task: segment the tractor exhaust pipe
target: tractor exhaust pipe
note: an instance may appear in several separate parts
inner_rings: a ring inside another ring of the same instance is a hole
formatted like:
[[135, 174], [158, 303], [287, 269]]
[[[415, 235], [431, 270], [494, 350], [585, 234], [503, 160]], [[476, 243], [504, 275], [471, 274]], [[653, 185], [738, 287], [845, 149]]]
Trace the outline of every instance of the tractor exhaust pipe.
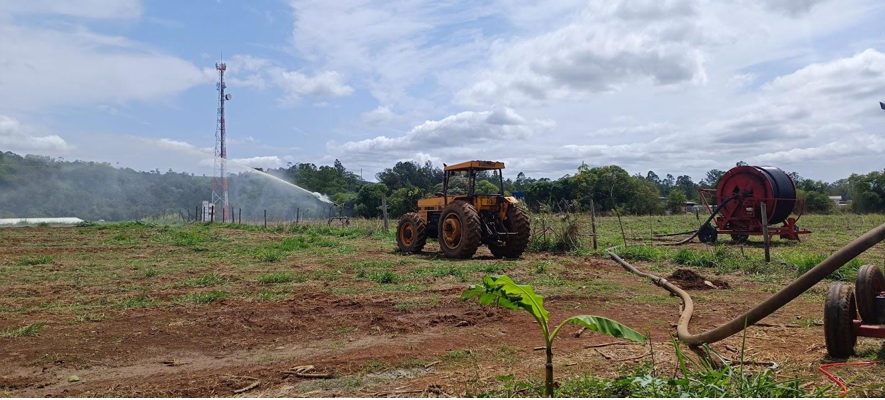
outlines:
[[689, 294], [661, 277], [640, 271], [613, 252], [617, 246], [607, 249], [607, 254], [629, 272], [648, 278], [657, 285], [680, 297], [683, 303], [683, 310], [677, 324], [677, 335], [678, 339], [690, 346], [714, 343], [722, 340], [740, 332], [747, 326], [753, 325], [782, 307], [824, 279], [854, 258], [875, 245], [885, 240], [885, 224], [882, 224], [854, 240], [839, 250], [769, 298], [748, 311], [725, 324], [711, 330], [694, 335], [690, 333], [688, 328], [694, 309], [693, 302]]

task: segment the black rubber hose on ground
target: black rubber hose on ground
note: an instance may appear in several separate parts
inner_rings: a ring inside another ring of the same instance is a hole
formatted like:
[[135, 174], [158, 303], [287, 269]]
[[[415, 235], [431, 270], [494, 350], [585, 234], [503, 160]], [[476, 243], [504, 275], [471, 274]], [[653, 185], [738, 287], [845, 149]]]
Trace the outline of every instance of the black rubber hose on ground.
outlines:
[[685, 244], [689, 242], [693, 239], [698, 235], [705, 225], [709, 224], [712, 220], [718, 213], [724, 205], [737, 198], [738, 197], [734, 196], [723, 201], [722, 204], [717, 206], [710, 215], [704, 223], [695, 231], [688, 237], [676, 242], [664, 242], [656, 243], [656, 245], [669, 246], [673, 246]]
[[848, 262], [873, 246], [885, 240], [885, 223], [854, 240], [839, 250], [772, 296], [743, 314], [723, 325], [696, 335], [691, 334], [688, 328], [694, 309], [694, 304], [689, 294], [661, 277], [640, 271], [615, 254], [614, 249], [619, 246], [607, 249], [608, 255], [623, 267], [630, 272], [650, 279], [657, 285], [680, 297], [683, 303], [683, 309], [677, 324], [677, 335], [678, 339], [690, 346], [695, 346], [717, 342], [740, 332], [747, 326], [753, 325], [782, 307], [812, 287]]

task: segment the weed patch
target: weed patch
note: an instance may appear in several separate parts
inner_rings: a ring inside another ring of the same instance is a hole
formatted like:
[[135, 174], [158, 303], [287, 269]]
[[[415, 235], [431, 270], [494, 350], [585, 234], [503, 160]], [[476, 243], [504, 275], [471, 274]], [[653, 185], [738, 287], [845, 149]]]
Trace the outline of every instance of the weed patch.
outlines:
[[18, 265], [23, 266], [28, 266], [48, 264], [53, 261], [51, 257], [47, 256], [25, 256], [18, 260]]
[[39, 336], [40, 331], [44, 325], [43, 323], [34, 323], [22, 327], [16, 328], [9, 328], [1, 332], [0, 333], [0, 337], [12, 338], [13, 337], [30, 337]]

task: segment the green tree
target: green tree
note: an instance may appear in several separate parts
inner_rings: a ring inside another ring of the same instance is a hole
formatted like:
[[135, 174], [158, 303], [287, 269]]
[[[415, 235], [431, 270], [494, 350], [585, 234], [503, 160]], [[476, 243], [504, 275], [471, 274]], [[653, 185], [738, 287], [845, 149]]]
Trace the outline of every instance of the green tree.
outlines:
[[382, 213], [380, 207], [382, 203], [382, 197], [387, 193], [388, 189], [383, 183], [376, 183], [372, 184], [366, 184], [361, 187], [357, 195], [357, 201], [356, 214], [363, 217], [370, 218], [378, 218]]
[[417, 201], [423, 197], [424, 193], [420, 188], [414, 187], [403, 187], [392, 192], [388, 199], [389, 215], [395, 218], [409, 212], [415, 211], [417, 208]]
[[831, 213], [834, 207], [834, 202], [830, 200], [826, 193], [815, 191], [807, 191], [800, 189], [797, 192], [797, 198], [805, 200], [805, 210], [810, 213], [825, 214]]
[[633, 195], [625, 202], [625, 211], [631, 214], [640, 215], [650, 215], [661, 214], [663, 210], [659, 197], [660, 193], [657, 188], [653, 183], [649, 182], [642, 178], [632, 178], [630, 183]]
[[674, 215], [683, 213], [683, 208], [687, 199], [682, 191], [672, 191], [667, 197], [667, 210]]
[[478, 194], [496, 194], [500, 191], [498, 186], [487, 180], [483, 180], [476, 183], [475, 192]]

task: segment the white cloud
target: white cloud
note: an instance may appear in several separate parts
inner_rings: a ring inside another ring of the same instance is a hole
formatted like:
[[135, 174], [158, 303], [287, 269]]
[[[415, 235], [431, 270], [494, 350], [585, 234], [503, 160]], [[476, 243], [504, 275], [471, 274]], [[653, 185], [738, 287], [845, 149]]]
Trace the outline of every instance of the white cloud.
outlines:
[[370, 111], [364, 112], [361, 116], [362, 122], [368, 125], [375, 126], [383, 125], [388, 123], [398, 116], [390, 110], [388, 106], [380, 106]]
[[497, 108], [489, 111], [465, 111], [437, 120], [430, 120], [413, 127], [405, 135], [396, 137], [379, 136], [369, 139], [348, 142], [341, 144], [331, 141], [327, 143], [327, 152], [345, 162], [351, 162], [373, 171], [388, 167], [397, 161], [410, 160], [422, 163], [429, 160], [437, 164], [444, 160], [450, 163], [473, 159], [488, 159], [513, 160], [516, 154], [524, 154], [528, 149], [526, 143], [540, 139], [551, 132], [555, 125], [551, 120], [528, 119], [508, 108]]
[[498, 40], [491, 48], [491, 67], [480, 73], [477, 82], [460, 93], [461, 100], [468, 104], [528, 104], [550, 100], [572, 100], [584, 98], [589, 94], [615, 91], [625, 84], [644, 81], [660, 86], [669, 86], [681, 84], [704, 84], [707, 79], [702, 52], [699, 48], [707, 39], [703, 30], [699, 29], [695, 16], [695, 1], [627, 2], [608, 1], [591, 3], [570, 24], [545, 34], [528, 39]]
[[255, 156], [257, 157], [231, 159], [235, 164], [239, 164], [241, 166], [245, 166], [253, 168], [277, 168], [285, 166], [284, 160], [277, 156]]
[[817, 5], [827, 0], [765, 0], [762, 2], [767, 9], [783, 13], [789, 16], [795, 17], [809, 12]]
[[409, 109], [421, 108], [432, 109], [432, 102], [409, 92], [412, 86], [434, 79], [434, 75], [449, 68], [458, 67], [481, 58], [486, 45], [479, 30], [462, 26], [499, 10], [492, 4], [462, 0], [441, 2], [428, 0], [405, 2], [392, 2], [380, 0], [344, 0], [338, 1], [309, 0], [290, 2], [295, 19], [292, 35], [292, 44], [299, 53], [315, 64], [327, 69], [346, 72], [350, 76], [358, 76], [360, 85], [365, 87], [383, 104]]
[[8, 150], [26, 152], [30, 151], [43, 152], [63, 152], [71, 149], [67, 142], [58, 135], [48, 135], [42, 136], [38, 134], [32, 133], [30, 128], [20, 124], [19, 121], [11, 117], [0, 115], [0, 148]]
[[466, 111], [437, 120], [427, 121], [412, 128], [406, 135], [393, 138], [381, 136], [365, 140], [345, 143], [341, 145], [330, 143], [330, 147], [339, 148], [345, 152], [362, 153], [383, 153], [393, 151], [430, 149], [443, 147], [449, 149], [487, 143], [509, 142], [523, 140], [552, 128], [553, 122], [540, 120], [528, 121], [510, 108], [502, 108], [497, 110], [480, 112]]
[[354, 91], [354, 88], [346, 84], [344, 77], [340, 73], [333, 71], [322, 71], [312, 75], [308, 75], [298, 71], [287, 71], [280, 69], [275, 69], [273, 72], [277, 83], [292, 96], [297, 97], [304, 95], [316, 97], [343, 97], [351, 95]]
[[40, 109], [49, 106], [65, 106], [138, 100], [163, 100], [168, 99], [194, 86], [211, 82], [215, 77], [185, 60], [149, 49], [122, 37], [98, 34], [81, 27], [64, 30], [29, 28], [0, 23], [0, 43], [4, 43], [0, 57], [3, 73], [0, 77], [0, 107], [24, 110]]
[[637, 134], [645, 135], [652, 134], [660, 135], [671, 133], [677, 129], [676, 126], [668, 122], [653, 122], [645, 124], [638, 124], [617, 126], [598, 129], [592, 132], [590, 136], [607, 136], [614, 135]]
[[[271, 87], [278, 87], [285, 92], [284, 101], [290, 102], [299, 99], [303, 96], [318, 97], [345, 97], [354, 93], [355, 89], [347, 83], [344, 75], [336, 71], [328, 70], [321, 70], [314, 73], [287, 70], [268, 59], [245, 54], [239, 54], [226, 61], [227, 69], [226, 78], [232, 87], [248, 87], [253, 89], [262, 90]], [[320, 102], [314, 103], [320, 107], [325, 106]]]
[[879, 157], [885, 153], [885, 138], [878, 135], [868, 134], [852, 136], [844, 140], [835, 141], [812, 147], [798, 148], [775, 152], [761, 154], [753, 159], [761, 163], [790, 162], [788, 163], [805, 162], [810, 160], [829, 161], [842, 161], [859, 157]]

